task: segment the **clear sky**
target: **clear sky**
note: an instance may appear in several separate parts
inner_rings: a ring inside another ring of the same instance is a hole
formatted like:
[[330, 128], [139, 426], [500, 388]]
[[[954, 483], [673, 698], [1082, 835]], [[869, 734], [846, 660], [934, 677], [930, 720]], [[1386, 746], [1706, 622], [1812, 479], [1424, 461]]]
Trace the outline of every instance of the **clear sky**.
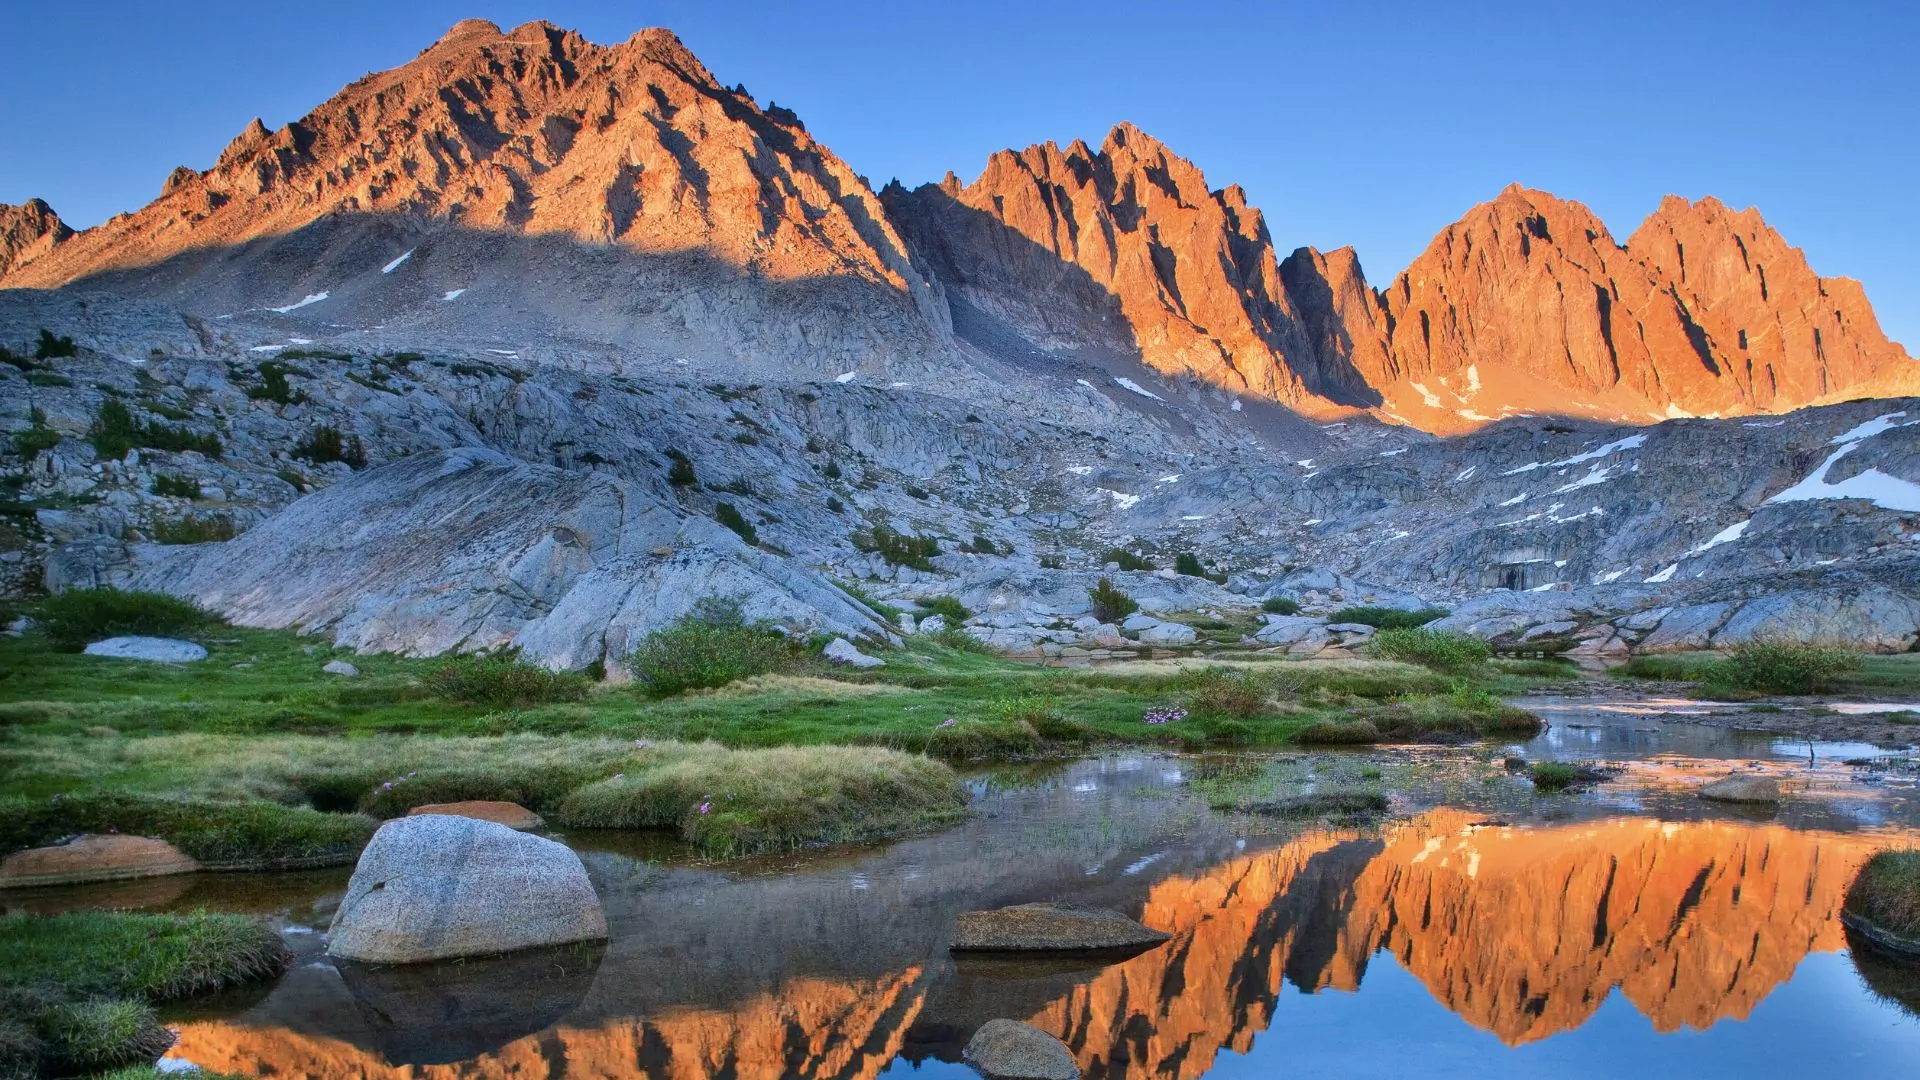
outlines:
[[305, 113], [358, 75], [404, 63], [462, 17], [488, 17], [506, 28], [541, 17], [606, 43], [653, 24], [672, 27], [723, 81], [795, 109], [816, 135], [875, 183], [933, 181], [949, 169], [970, 180], [993, 150], [1051, 139], [1098, 141], [1115, 121], [1131, 120], [1201, 166], [1215, 187], [1238, 181], [1265, 213], [1278, 248], [1355, 245], [1373, 283], [1384, 285], [1448, 223], [1513, 180], [1589, 203], [1622, 241], [1667, 192], [1755, 206], [1825, 274], [1861, 278], [1889, 333], [1920, 352], [1920, 2], [1643, 2], [1639, 0], [1213, 4], [1191, 0], [1034, 0], [781, 2], [430, 0], [181, 3], [0, 0], [0, 22], [14, 46], [0, 65], [0, 202], [45, 197], [76, 228], [151, 201], [175, 164], [205, 168], [255, 114], [274, 128]]

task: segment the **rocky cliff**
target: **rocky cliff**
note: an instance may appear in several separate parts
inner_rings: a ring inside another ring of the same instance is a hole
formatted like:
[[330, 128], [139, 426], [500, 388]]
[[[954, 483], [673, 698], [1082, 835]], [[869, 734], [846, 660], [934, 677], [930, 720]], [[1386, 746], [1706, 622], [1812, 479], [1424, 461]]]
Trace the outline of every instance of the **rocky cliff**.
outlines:
[[73, 231], [65, 225], [47, 203], [39, 199], [30, 199], [19, 205], [0, 204], [0, 277], [4, 277], [11, 271], [47, 254], [73, 235]]

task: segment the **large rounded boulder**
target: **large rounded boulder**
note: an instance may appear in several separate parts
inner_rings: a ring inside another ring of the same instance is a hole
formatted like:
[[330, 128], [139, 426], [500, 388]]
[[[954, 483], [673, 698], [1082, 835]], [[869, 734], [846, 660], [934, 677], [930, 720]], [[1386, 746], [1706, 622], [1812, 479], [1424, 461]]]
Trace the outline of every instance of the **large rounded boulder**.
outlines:
[[599, 900], [577, 855], [564, 845], [491, 822], [458, 816], [422, 815], [390, 820], [378, 830], [360, 858], [330, 928], [329, 953], [335, 957], [375, 963], [409, 963], [456, 957], [503, 953], [526, 948], [606, 938], [607, 928]]

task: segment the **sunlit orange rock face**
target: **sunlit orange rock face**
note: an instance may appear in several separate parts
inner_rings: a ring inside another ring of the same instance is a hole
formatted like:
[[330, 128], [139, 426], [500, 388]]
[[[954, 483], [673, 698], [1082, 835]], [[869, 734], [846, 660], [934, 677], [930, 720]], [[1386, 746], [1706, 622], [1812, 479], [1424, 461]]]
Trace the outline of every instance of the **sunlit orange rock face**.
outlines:
[[1310, 409], [1332, 403], [1363, 404], [1370, 396], [1345, 363], [1323, 368], [1287, 293], [1264, 220], [1237, 185], [1213, 191], [1198, 168], [1131, 124], [1115, 126], [1097, 151], [1078, 139], [1064, 149], [1051, 142], [994, 154], [977, 180], [963, 187], [954, 176], [911, 192], [891, 186], [882, 197], [949, 295], [1044, 347], [1071, 350], [1088, 346], [1124, 356], [1134, 353], [1155, 369]]
[[[548, 23], [529, 23], [506, 33], [484, 20], [467, 20], [404, 66], [359, 79], [302, 119], [273, 132], [254, 120], [204, 173], [177, 171], [154, 204], [16, 260], [6, 286], [47, 288], [102, 271], [148, 265], [198, 249], [229, 248], [254, 239], [288, 233], [332, 215], [399, 215], [521, 234], [552, 235], [655, 252], [698, 251], [775, 278], [848, 275], [906, 291], [911, 273], [904, 249], [868, 186], [785, 110], [760, 107], [742, 91], [724, 87], [668, 30], [649, 29], [618, 45], [602, 47]], [[381, 262], [395, 254], [376, 247], [363, 256]]]
[[1282, 977], [1306, 991], [1359, 989], [1368, 957], [1383, 949], [1460, 1017], [1514, 1045], [1581, 1026], [1616, 987], [1663, 1032], [1741, 1018], [1791, 975], [1806, 953], [1844, 947], [1836, 913], [1855, 871], [1882, 842], [1869, 838], [1720, 823], [1676, 824], [1630, 819], [1551, 829], [1481, 828], [1461, 813], [1440, 812], [1390, 831], [1382, 842], [1350, 836], [1314, 836], [1277, 851], [1230, 862], [1204, 877], [1172, 879], [1154, 888], [1142, 920], [1176, 935], [1166, 947], [1112, 968], [1031, 1019], [1069, 1041], [1090, 1076], [1199, 1076], [1222, 1048], [1244, 1051], [1267, 1025]]
[[[1845, 946], [1836, 915], [1851, 877], [1885, 838], [1716, 822], [1676, 823], [1623, 819], [1539, 829], [1481, 826], [1468, 814], [1440, 811], [1376, 835], [1324, 832], [1152, 887], [1141, 921], [1175, 935], [1168, 944], [1093, 974], [1027, 1018], [1066, 1041], [1091, 1077], [1195, 1077], [1209, 1069], [1222, 1049], [1244, 1052], [1271, 1023], [1283, 980], [1306, 992], [1360, 990], [1369, 958], [1385, 950], [1452, 1012], [1512, 1045], [1579, 1027], [1617, 989], [1662, 1032], [1744, 1018], [1811, 953]], [[668, 1078], [821, 1076], [873, 1077], [900, 1051], [915, 1020], [927, 1020], [930, 974], [914, 967], [865, 979], [796, 976], [774, 989], [725, 1006], [669, 1008], [649, 1017], [618, 1016], [620, 971], [603, 967], [588, 1000], [562, 1024], [453, 1065], [400, 1066], [340, 1036], [313, 1034], [349, 1025], [357, 1007], [336, 980], [316, 979], [275, 1009], [234, 1020], [184, 1024], [176, 1054], [209, 1068], [259, 1075], [447, 1080], [466, 1077], [642, 1076]]]
[[[1352, 302], [1333, 313], [1350, 342], [1357, 370], [1385, 397], [1384, 410], [1428, 431], [1463, 430], [1519, 411], [1639, 422], [1673, 416], [1783, 411], [1846, 397], [1912, 393], [1917, 385], [1913, 360], [1883, 334], [1857, 281], [1820, 277], [1753, 209], [1735, 213], [1710, 197], [1694, 204], [1670, 195], [1622, 247], [1587, 206], [1514, 185], [1442, 231], [1423, 254], [1369, 304]], [[1290, 259], [1289, 279], [1313, 280], [1312, 270]], [[1308, 317], [1327, 320], [1329, 312], [1315, 308]]]
[[660, 1016], [586, 1026], [562, 1024], [468, 1061], [445, 1065], [393, 1065], [377, 1054], [340, 1039], [277, 1026], [252, 1026], [244, 1022], [195, 1022], [181, 1025], [179, 1042], [171, 1053], [208, 1069], [261, 1076], [429, 1080], [489, 1077], [545, 1078], [642, 1076], [664, 1080], [724, 1077], [874, 1077], [895, 1055], [922, 1002], [921, 969], [915, 968], [863, 982], [799, 978], [727, 1010], [683, 1008]]
[[29, 199], [18, 205], [0, 204], [0, 276], [5, 275], [14, 265], [24, 263], [45, 254], [72, 235], [72, 230], [63, 224], [57, 214], [41, 199]]

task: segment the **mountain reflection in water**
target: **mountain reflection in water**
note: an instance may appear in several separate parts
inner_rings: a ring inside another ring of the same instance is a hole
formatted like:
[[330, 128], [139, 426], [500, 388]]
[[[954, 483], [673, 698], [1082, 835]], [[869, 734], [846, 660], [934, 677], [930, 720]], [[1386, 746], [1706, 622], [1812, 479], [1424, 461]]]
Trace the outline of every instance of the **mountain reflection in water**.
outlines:
[[[1070, 839], [1058, 865], [982, 852], [940, 865], [940, 840], [915, 841], [817, 870], [740, 877], [714, 889], [713, 874], [632, 869], [645, 880], [608, 881], [618, 863], [591, 856], [615, 933], [575, 1008], [556, 1024], [524, 1033], [497, 1024], [498, 1007], [477, 1008], [494, 1045], [459, 1062], [420, 1049], [433, 1033], [410, 1029], [396, 1044], [392, 1027], [448, 1026], [445, 1046], [472, 1053], [457, 1001], [407, 1005], [368, 1000], [324, 958], [300, 966], [263, 1002], [226, 1019], [185, 1021], [174, 1054], [207, 1068], [261, 1075], [335, 1077], [874, 1077], [894, 1062], [955, 1061], [970, 1031], [995, 1015], [1023, 1018], [1065, 1039], [1090, 1077], [1194, 1077], [1206, 1073], [1223, 1050], [1245, 1053], [1283, 1007], [1283, 982], [1300, 992], [1361, 991], [1370, 959], [1383, 950], [1450, 1012], [1515, 1047], [1585, 1025], [1615, 989], [1661, 1033], [1744, 1019], [1811, 954], [1847, 948], [1836, 914], [1853, 873], [1877, 849], [1910, 839], [1719, 821], [1667, 822], [1625, 817], [1539, 827], [1486, 824], [1479, 815], [1443, 809], [1373, 832], [1311, 831], [1265, 851], [1220, 852], [1147, 884], [1121, 869], [1077, 890], [1065, 869], [1083, 854]], [[958, 909], [1053, 896], [1124, 908], [1175, 937], [1165, 946], [1113, 965], [952, 960], [943, 942]]]

